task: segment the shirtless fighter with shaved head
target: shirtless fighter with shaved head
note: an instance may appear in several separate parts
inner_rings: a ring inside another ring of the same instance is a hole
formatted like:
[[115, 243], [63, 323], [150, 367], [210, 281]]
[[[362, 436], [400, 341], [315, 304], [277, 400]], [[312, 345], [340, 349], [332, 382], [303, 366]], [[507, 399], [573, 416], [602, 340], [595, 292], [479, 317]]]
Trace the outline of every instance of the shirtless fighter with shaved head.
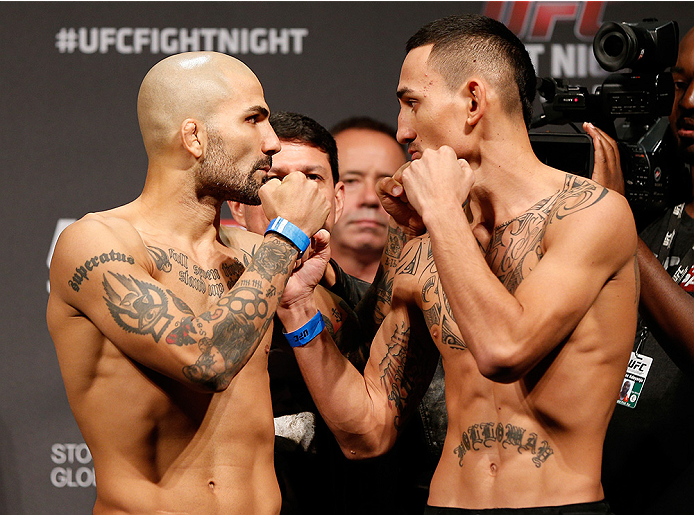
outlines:
[[[50, 271], [51, 290], [47, 316], [71, 408], [93, 456], [97, 486], [94, 514], [279, 514], [280, 494], [273, 467], [274, 432], [267, 367], [272, 320], [289, 275], [314, 234], [323, 226], [330, 206], [300, 171], [289, 175], [281, 182], [273, 179], [260, 187], [280, 144], [268, 121], [269, 112], [259, 80], [245, 64], [224, 54], [198, 52], [172, 56], [156, 64], [144, 78], [138, 100], [138, 116], [149, 162], [144, 190], [137, 199], [121, 207], [84, 216], [65, 230], [57, 243]], [[258, 204], [261, 198], [267, 217], [278, 222], [264, 237], [243, 231], [228, 231], [229, 248], [218, 237], [221, 204], [229, 199]]]

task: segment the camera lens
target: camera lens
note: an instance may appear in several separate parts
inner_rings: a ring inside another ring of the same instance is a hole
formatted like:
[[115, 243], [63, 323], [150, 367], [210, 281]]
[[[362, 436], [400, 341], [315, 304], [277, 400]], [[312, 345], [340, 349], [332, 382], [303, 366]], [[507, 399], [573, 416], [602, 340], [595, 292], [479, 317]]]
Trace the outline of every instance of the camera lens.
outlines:
[[603, 41], [603, 48], [606, 54], [612, 58], [618, 58], [624, 53], [625, 49], [625, 40], [621, 34], [612, 33], [606, 36]]
[[639, 46], [637, 38], [632, 28], [625, 24], [620, 24], [612, 22], [607, 22], [602, 25], [598, 31], [593, 41], [593, 48], [596, 59], [605, 70], [613, 72], [626, 67], [632, 62], [637, 60], [639, 53]]

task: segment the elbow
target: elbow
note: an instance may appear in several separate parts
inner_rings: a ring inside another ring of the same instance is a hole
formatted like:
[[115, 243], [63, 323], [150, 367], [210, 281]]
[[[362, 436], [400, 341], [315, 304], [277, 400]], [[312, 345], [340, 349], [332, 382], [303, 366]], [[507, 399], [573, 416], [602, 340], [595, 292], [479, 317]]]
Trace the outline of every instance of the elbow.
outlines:
[[487, 353], [476, 360], [479, 372], [486, 378], [494, 382], [507, 384], [515, 382], [523, 378], [529, 370], [526, 361], [520, 353], [511, 349], [491, 353]]
[[353, 436], [340, 438], [339, 441], [340, 447], [345, 457], [350, 460], [365, 460], [379, 457], [387, 453], [393, 447], [394, 440], [390, 439], [384, 435], [380, 437], [372, 437], [363, 435]]
[[355, 461], [376, 458], [385, 454], [390, 450], [390, 446], [378, 445], [341, 445], [341, 449], [344, 455], [347, 459]]
[[202, 393], [207, 393], [211, 394], [224, 392], [227, 389], [235, 375], [228, 372], [224, 373], [216, 373], [211, 370], [206, 370], [197, 364], [183, 367], [183, 374], [188, 385], [194, 389]]
[[480, 373], [485, 377], [490, 380], [494, 382], [499, 383], [509, 384], [517, 381], [522, 378], [524, 374], [516, 372], [515, 370], [506, 368], [498, 368], [491, 370], [484, 370], [480, 368]]

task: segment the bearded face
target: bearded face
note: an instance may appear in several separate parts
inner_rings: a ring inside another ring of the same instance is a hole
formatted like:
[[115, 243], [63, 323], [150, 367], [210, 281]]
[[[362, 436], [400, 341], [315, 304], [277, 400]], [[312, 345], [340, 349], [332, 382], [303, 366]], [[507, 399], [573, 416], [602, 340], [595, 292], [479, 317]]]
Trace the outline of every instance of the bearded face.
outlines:
[[272, 156], [265, 156], [248, 165], [243, 164], [243, 160], [231, 154], [227, 149], [221, 136], [215, 130], [208, 130], [208, 145], [206, 154], [201, 162], [196, 175], [198, 189], [201, 193], [225, 200], [230, 200], [252, 205], [260, 205], [260, 200], [258, 192], [265, 175], [264, 169], [269, 169], [272, 164]]

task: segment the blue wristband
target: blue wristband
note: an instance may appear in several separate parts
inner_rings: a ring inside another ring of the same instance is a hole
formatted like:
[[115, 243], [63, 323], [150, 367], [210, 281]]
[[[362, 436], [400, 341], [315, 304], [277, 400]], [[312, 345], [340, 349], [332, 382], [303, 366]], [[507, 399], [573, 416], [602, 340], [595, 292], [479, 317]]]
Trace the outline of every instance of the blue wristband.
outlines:
[[265, 232], [275, 232], [290, 240], [300, 251], [300, 256], [303, 254], [310, 244], [310, 238], [299, 228], [289, 221], [280, 217], [272, 219]]
[[300, 347], [305, 345], [308, 343], [321, 333], [325, 327], [325, 323], [319, 310], [308, 322], [298, 329], [289, 333], [283, 333], [291, 347]]

